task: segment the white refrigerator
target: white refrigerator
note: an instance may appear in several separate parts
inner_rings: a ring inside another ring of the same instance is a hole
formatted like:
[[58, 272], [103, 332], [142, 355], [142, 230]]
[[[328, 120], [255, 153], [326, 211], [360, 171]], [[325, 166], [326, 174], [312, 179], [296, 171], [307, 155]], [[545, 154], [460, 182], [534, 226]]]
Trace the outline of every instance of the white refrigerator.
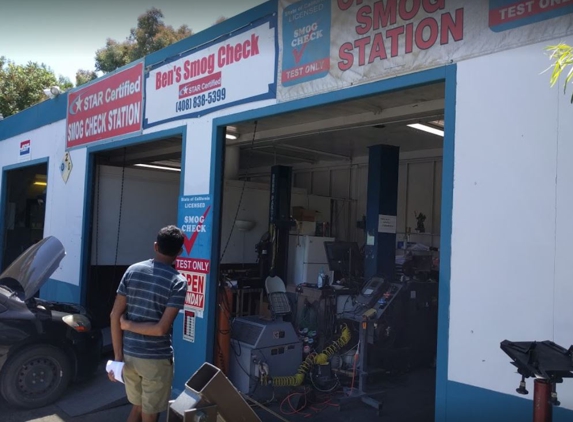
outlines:
[[330, 275], [330, 272], [324, 246], [324, 242], [331, 242], [335, 240], [334, 238], [303, 235], [290, 235], [289, 242], [288, 273], [287, 279], [289, 285], [298, 285], [304, 283], [317, 284], [319, 275], [322, 269], [326, 275]]

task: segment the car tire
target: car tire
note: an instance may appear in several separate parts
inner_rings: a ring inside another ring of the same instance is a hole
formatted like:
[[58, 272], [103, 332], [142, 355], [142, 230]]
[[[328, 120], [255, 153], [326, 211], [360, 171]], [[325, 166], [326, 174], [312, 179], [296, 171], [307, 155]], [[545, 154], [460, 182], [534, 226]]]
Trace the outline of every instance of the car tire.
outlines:
[[26, 408], [39, 408], [53, 403], [61, 396], [68, 386], [72, 378], [70, 361], [64, 352], [52, 345], [33, 345], [20, 350], [5, 363], [0, 374], [0, 392], [6, 401], [14, 406]]

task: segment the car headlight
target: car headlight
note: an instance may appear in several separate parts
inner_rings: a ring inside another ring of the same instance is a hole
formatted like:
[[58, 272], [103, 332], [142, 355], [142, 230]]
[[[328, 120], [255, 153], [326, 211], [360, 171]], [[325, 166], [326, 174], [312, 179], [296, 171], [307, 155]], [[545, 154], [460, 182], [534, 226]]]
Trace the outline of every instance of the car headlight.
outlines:
[[83, 315], [75, 314], [70, 314], [61, 318], [65, 323], [76, 331], [81, 332], [87, 332], [91, 330], [91, 323], [89, 319]]

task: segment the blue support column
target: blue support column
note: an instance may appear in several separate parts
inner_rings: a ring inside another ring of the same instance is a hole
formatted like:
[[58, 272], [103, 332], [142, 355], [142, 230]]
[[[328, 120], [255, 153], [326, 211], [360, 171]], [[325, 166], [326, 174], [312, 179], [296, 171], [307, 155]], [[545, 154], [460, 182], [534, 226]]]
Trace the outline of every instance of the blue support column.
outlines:
[[374, 276], [383, 276], [389, 281], [393, 280], [395, 269], [396, 239], [396, 225], [398, 190], [399, 148], [394, 146], [377, 145], [369, 148], [369, 157], [366, 224], [367, 238], [365, 250], [365, 279], [367, 280]]

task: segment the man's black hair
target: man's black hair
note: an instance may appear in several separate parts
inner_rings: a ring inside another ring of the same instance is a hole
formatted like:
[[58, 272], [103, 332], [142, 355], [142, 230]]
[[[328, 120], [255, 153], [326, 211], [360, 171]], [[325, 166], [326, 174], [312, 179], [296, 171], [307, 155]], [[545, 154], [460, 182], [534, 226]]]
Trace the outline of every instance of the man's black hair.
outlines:
[[183, 245], [184, 241], [184, 235], [181, 229], [173, 225], [169, 225], [161, 229], [158, 233], [157, 238], [158, 252], [169, 257], [177, 257]]

